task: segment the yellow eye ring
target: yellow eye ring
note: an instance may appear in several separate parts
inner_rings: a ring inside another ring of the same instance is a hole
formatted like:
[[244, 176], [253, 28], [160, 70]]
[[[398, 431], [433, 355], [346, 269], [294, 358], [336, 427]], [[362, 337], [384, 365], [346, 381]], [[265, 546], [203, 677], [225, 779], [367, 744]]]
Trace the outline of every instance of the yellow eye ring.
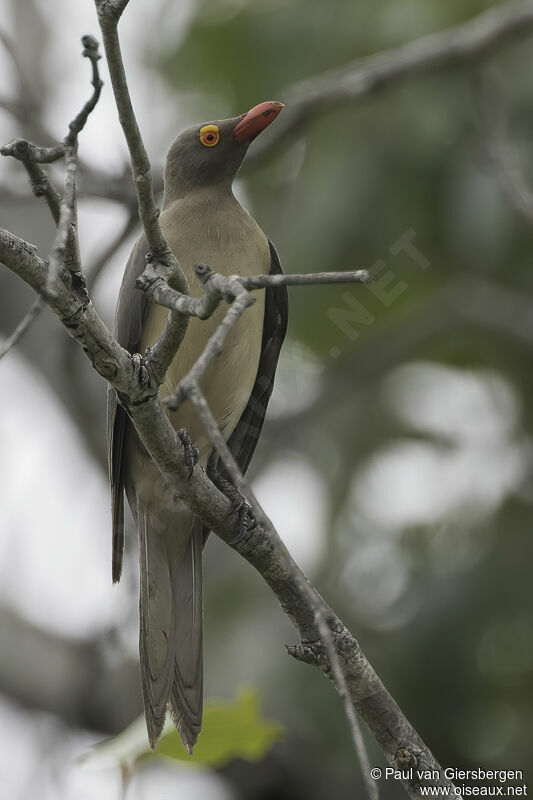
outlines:
[[209, 124], [211, 125], [206, 125], [201, 128], [199, 133], [201, 142], [204, 146], [208, 147], [212, 147], [218, 144], [219, 138], [219, 131], [217, 125]]

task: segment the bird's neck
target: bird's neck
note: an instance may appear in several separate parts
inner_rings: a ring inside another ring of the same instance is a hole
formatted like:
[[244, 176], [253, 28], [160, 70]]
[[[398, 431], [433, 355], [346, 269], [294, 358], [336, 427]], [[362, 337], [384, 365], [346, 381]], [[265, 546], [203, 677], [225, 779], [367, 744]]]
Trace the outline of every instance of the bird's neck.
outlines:
[[229, 201], [234, 200], [234, 196], [232, 190], [232, 180], [224, 180], [218, 183], [202, 186], [189, 186], [174, 179], [170, 181], [165, 180], [165, 188], [163, 202], [163, 211], [176, 201], [185, 199], [203, 201], [207, 203], [213, 203], [217, 204]]

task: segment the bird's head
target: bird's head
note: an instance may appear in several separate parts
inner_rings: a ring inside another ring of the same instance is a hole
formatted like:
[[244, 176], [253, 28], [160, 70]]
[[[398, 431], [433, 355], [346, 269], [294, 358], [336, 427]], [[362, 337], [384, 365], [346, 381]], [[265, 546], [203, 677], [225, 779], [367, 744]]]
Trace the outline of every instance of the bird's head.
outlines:
[[249, 145], [278, 115], [283, 107], [282, 103], [275, 101], [268, 101], [257, 105], [246, 113], [234, 118], [215, 121], [194, 126], [182, 132], [172, 144], [168, 153], [165, 171], [165, 203], [186, 195], [196, 188], [225, 184], [229, 186], [241, 165]]

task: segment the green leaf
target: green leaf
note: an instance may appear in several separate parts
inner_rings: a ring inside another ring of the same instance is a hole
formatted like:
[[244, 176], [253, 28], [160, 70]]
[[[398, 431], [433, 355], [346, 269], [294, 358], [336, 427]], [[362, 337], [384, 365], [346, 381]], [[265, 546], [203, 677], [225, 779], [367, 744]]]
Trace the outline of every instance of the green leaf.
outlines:
[[161, 739], [153, 752], [149, 747], [144, 720], [141, 716], [114, 738], [97, 745], [80, 760], [83, 764], [90, 767], [120, 766], [124, 773], [131, 773], [140, 763], [156, 758], [164, 758], [212, 768], [220, 767], [236, 757], [250, 761], [257, 761], [264, 757], [273, 744], [283, 736], [284, 728], [280, 723], [267, 720], [260, 714], [258, 693], [250, 688], [241, 688], [234, 701], [219, 700], [206, 702], [204, 709], [203, 727], [192, 757], [187, 753], [176, 730], [169, 719], [166, 723]]
[[153, 753], [153, 757], [165, 756], [174, 759], [211, 767], [219, 767], [237, 757], [250, 761], [258, 761], [266, 754], [273, 744], [281, 738], [284, 729], [279, 723], [266, 720], [261, 716], [258, 695], [252, 688], [240, 689], [235, 701], [213, 701], [207, 704], [204, 716], [203, 729], [198, 739], [193, 756], [188, 755], [176, 730], [172, 730], [161, 738]]

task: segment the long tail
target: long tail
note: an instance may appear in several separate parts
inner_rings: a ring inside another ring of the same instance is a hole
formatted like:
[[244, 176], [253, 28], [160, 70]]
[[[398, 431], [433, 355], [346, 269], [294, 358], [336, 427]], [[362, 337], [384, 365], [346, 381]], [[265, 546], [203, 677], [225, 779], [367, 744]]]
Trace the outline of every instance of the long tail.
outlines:
[[186, 749], [191, 753], [201, 728], [203, 695], [202, 611], [202, 526], [189, 512], [160, 516], [150, 512], [138, 504], [137, 509], [140, 567], [140, 653], [141, 675], [145, 714], [150, 745], [154, 747], [163, 727], [168, 706]]

